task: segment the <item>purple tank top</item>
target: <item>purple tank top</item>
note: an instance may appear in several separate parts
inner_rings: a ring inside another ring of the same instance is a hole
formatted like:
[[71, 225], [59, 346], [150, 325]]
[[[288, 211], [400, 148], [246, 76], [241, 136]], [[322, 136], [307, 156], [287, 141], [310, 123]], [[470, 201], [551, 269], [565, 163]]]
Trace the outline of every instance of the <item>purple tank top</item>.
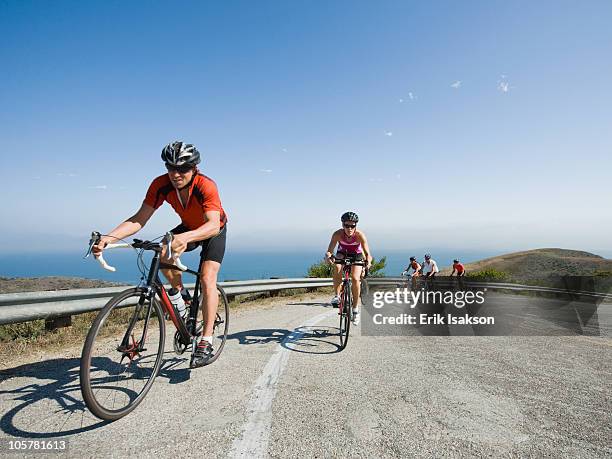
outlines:
[[341, 252], [354, 254], [357, 253], [362, 253], [362, 249], [361, 244], [357, 239], [356, 235], [350, 238], [343, 232], [340, 240], [338, 244], [338, 251]]

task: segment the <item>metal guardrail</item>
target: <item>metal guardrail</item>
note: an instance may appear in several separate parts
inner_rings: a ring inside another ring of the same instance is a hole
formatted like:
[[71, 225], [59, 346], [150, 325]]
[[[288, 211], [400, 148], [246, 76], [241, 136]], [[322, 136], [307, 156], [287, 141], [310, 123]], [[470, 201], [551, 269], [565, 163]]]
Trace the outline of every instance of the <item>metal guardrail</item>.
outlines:
[[[125, 286], [116, 287], [85, 289], [77, 289], [61, 291], [27, 292], [23, 293], [0, 294], [0, 324], [6, 324], [24, 322], [40, 319], [50, 319], [71, 316], [101, 309], [111, 297], [129, 287]], [[292, 278], [290, 279], [273, 279], [220, 282], [219, 284], [230, 298], [238, 295], [259, 293], [301, 288], [314, 288], [332, 286], [332, 278]], [[470, 287], [485, 287], [492, 290], [527, 291], [596, 297], [606, 300], [612, 300], [612, 294], [576, 291], [564, 289], [517, 284], [464, 281], [464, 285]], [[407, 282], [405, 277], [387, 277], [385, 278], [368, 278], [368, 285], [403, 285]], [[436, 279], [437, 285], [451, 285], [453, 282]], [[186, 288], [193, 288], [195, 284], [187, 284]]]
[[[101, 309], [112, 296], [130, 287], [126, 286], [115, 287], [65, 290], [61, 291], [52, 291], [0, 294], [0, 324], [6, 324], [24, 322], [40, 319], [50, 319], [71, 316]], [[230, 298], [238, 295], [259, 293], [301, 288], [314, 288], [332, 286], [332, 278], [292, 278], [290, 279], [275, 279], [221, 282], [219, 284]], [[195, 284], [186, 284], [186, 288], [193, 288]]]

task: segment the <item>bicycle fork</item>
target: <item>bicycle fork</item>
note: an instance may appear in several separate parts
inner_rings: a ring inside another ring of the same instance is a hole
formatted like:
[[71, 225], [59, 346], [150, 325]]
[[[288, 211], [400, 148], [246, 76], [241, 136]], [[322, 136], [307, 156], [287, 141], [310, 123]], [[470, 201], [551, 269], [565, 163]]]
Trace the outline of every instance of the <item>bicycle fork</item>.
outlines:
[[150, 300], [144, 321], [143, 331], [139, 341], [136, 342], [133, 331], [139, 316], [144, 306], [144, 303], [147, 298], [144, 293], [140, 297], [138, 304], [132, 316], [128, 327], [120, 344], [116, 350], [122, 353], [121, 364], [126, 356], [131, 361], [142, 352], [147, 350], [144, 346], [148, 330], [148, 325], [151, 315], [152, 303]]

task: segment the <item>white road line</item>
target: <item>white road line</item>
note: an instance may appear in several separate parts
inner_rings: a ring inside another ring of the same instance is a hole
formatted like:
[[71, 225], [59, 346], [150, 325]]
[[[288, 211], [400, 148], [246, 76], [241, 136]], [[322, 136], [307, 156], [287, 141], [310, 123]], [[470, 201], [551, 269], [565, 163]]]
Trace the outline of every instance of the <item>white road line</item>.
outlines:
[[331, 316], [338, 313], [334, 308], [307, 321], [282, 340], [265, 366], [262, 373], [255, 383], [247, 407], [247, 419], [242, 429], [242, 434], [233, 443], [229, 458], [266, 458], [270, 434], [270, 430], [272, 418], [272, 404], [276, 394], [279, 380], [287, 364], [291, 351], [285, 345], [300, 338], [304, 333], [296, 331], [303, 327], [310, 327]]

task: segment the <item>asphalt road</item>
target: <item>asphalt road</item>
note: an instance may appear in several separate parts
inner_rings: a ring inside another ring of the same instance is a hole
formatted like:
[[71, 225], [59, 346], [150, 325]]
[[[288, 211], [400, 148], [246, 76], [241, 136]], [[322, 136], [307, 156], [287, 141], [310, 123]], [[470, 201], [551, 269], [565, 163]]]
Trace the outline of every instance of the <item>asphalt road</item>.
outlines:
[[[472, 456], [513, 457], [612, 457], [612, 339], [592, 336], [529, 336], [507, 337], [475, 336], [425, 336], [417, 331], [406, 336], [362, 336], [360, 327], [353, 327], [347, 349], [338, 353], [337, 314], [323, 302], [328, 298], [279, 299], [276, 304], [234, 311], [228, 344], [219, 361], [203, 369], [189, 370], [187, 358], [174, 355], [169, 338], [166, 343], [167, 359], [151, 391], [136, 411], [115, 423], [102, 423], [87, 412], [81, 398], [78, 376], [80, 348], [49, 356], [45, 360], [0, 371], [0, 455], [23, 457], [23, 453], [8, 454], [9, 440], [67, 440], [69, 449], [60, 455], [72, 457], [124, 457], [138, 455], [165, 457], [468, 457]], [[527, 301], [509, 295], [507, 301]]]

